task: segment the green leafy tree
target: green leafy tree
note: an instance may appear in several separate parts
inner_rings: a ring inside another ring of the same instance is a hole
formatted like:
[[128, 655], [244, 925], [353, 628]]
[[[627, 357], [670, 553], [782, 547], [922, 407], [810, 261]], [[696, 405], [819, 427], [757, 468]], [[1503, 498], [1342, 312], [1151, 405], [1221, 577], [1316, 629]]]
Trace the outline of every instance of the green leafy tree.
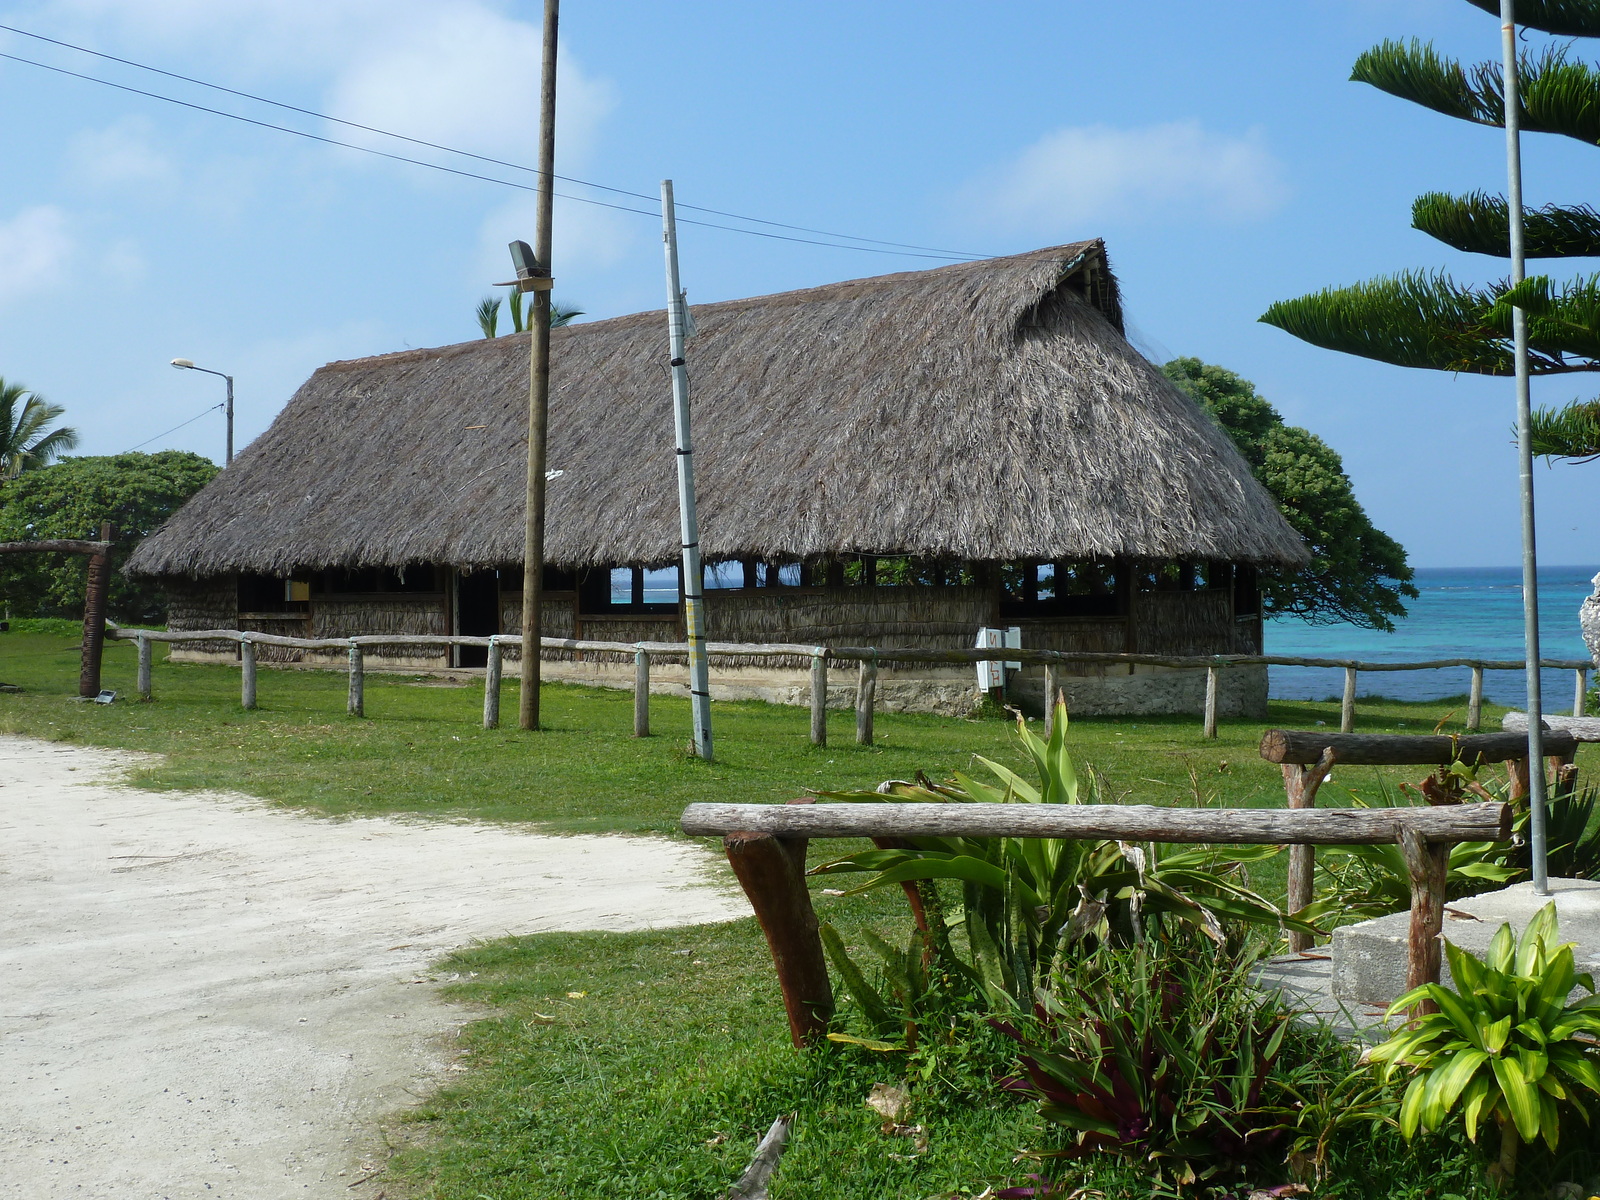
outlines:
[[79, 434], [72, 428], [59, 426], [54, 429], [47, 428], [64, 414], [64, 408], [49, 403], [20, 384], [9, 383], [0, 377], [0, 480], [14, 479], [24, 471], [44, 466], [60, 455], [76, 446]]
[[[1403, 366], [1500, 376], [1514, 374], [1512, 310], [1520, 306], [1527, 315], [1531, 374], [1554, 375], [1600, 370], [1600, 274], [1558, 284], [1538, 275], [1514, 286], [1506, 279], [1480, 287], [1460, 284], [1445, 272], [1411, 271], [1276, 303], [1260, 319], [1319, 346]], [[1438, 53], [1430, 44], [1390, 40], [1366, 52], [1356, 62], [1351, 78], [1451, 117], [1484, 126], [1504, 126], [1505, 100], [1502, 66], [1497, 60], [1466, 66]], [[1555, 46], [1519, 54], [1521, 129], [1567, 136], [1593, 147], [1600, 143], [1600, 70], [1570, 59], [1568, 47]], [[1509, 207], [1506, 198], [1475, 192], [1464, 195], [1426, 193], [1413, 206], [1413, 226], [1457, 250], [1509, 258]], [[1524, 215], [1527, 257], [1564, 259], [1600, 256], [1600, 213], [1585, 204], [1527, 208]], [[1533, 451], [1542, 456], [1583, 460], [1600, 456], [1600, 402], [1581, 400], [1533, 414]], [[1600, 0], [1519, 0], [1515, 10], [1520, 24], [1561, 36], [1600, 37]], [[1498, 15], [1498, 0], [1467, 0], [1476, 7]]]
[[[498, 324], [502, 301], [499, 297], [489, 296], [481, 300], [475, 313], [484, 338], [493, 338], [497, 336]], [[527, 332], [525, 311], [523, 293], [513, 290], [509, 298], [509, 311], [513, 325], [513, 333]], [[551, 329], [563, 327], [584, 314], [582, 310], [564, 306], [553, 300], [550, 309], [550, 325]]]
[[1343, 621], [1381, 630], [1392, 630], [1394, 618], [1405, 616], [1404, 600], [1418, 595], [1403, 547], [1374, 526], [1355, 497], [1339, 455], [1317, 436], [1302, 428], [1286, 424], [1275, 408], [1257, 393], [1253, 384], [1231, 371], [1189, 357], [1172, 360], [1162, 370], [1194, 398], [1231, 437], [1257, 478], [1276, 499], [1284, 516], [1305, 541], [1313, 556], [1309, 567], [1261, 572], [1264, 605], [1269, 613], [1292, 615], [1321, 624]]
[[[171, 450], [152, 454], [128, 453], [112, 456], [71, 458], [28, 472], [0, 487], [0, 541], [97, 537], [101, 521], [110, 521], [116, 527], [108, 610], [114, 618], [125, 621], [165, 619], [166, 599], [153, 581], [125, 576], [118, 570], [136, 544], [150, 533], [219, 472], [216, 465], [197, 454]], [[12, 616], [79, 617], [83, 603], [86, 561], [81, 555], [41, 554], [0, 555], [0, 605]]]

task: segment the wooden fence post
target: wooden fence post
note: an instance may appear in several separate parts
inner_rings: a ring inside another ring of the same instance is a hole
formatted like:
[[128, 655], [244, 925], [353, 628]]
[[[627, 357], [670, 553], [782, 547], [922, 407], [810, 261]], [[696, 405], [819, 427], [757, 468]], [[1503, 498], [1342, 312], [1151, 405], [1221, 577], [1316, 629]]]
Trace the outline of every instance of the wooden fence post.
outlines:
[[859, 745], [872, 745], [874, 736], [873, 725], [878, 666], [875, 652], [871, 658], [864, 658], [860, 661], [856, 702], [857, 733], [856, 740]]
[[1472, 669], [1466, 728], [1471, 732], [1478, 732], [1481, 727], [1484, 675], [1484, 668], [1480, 665], [1474, 665]]
[[485, 677], [485, 686], [482, 721], [483, 728], [489, 730], [498, 728], [500, 717], [500, 700], [502, 673], [502, 649], [497, 635], [491, 635], [488, 641]]
[[634, 660], [635, 671], [634, 686], [633, 736], [641, 738], [650, 737], [650, 719], [649, 706], [650, 684], [650, 661], [648, 652], [641, 646], [636, 646]]
[[1203, 737], [1215, 740], [1218, 736], [1217, 711], [1217, 694], [1219, 669], [1214, 665], [1206, 667], [1206, 674]]
[[[80, 697], [93, 698], [101, 691], [101, 673], [110, 567], [108, 550], [93, 554], [88, 558], [83, 625], [79, 689]], [[102, 521], [100, 542], [109, 543], [113, 531], [110, 523]]]
[[825, 746], [827, 734], [826, 716], [827, 711], [828, 666], [825, 649], [819, 647], [812, 655], [810, 677], [810, 740], [813, 745]]
[[1044, 736], [1047, 741], [1053, 734], [1055, 701], [1058, 690], [1057, 669], [1055, 663], [1047, 662], [1043, 665], [1044, 681]]
[[[1330, 774], [1337, 756], [1330, 747], [1324, 750], [1316, 763], [1310, 766], [1286, 763], [1282, 765], [1288, 808], [1293, 809], [1314, 808], [1317, 791]], [[1315, 847], [1304, 844], [1292, 844], [1290, 850], [1287, 891], [1287, 910], [1291, 915], [1311, 904], [1314, 895]], [[1313, 943], [1311, 935], [1299, 932], [1290, 932], [1289, 943], [1292, 952], [1300, 953], [1310, 949]]]
[[779, 980], [794, 1045], [800, 1048], [824, 1037], [833, 1012], [833, 1000], [816, 916], [810, 901], [805, 874], [807, 839], [782, 838], [760, 833], [735, 833], [724, 836], [727, 858], [758, 919], [769, 946]]
[[349, 644], [349, 685], [347, 709], [350, 716], [364, 717], [364, 662], [362, 649], [353, 636]]
[[1588, 673], [1586, 669], [1577, 669], [1575, 673], [1575, 690], [1572, 716], [1577, 717], [1583, 717], [1585, 713]]
[[1353, 732], [1355, 717], [1355, 706], [1357, 679], [1357, 670], [1348, 666], [1345, 671], [1343, 699], [1341, 713], [1341, 732], [1346, 733]]
[[136, 635], [136, 644], [138, 659], [137, 689], [140, 699], [147, 701], [152, 698], [152, 644], [149, 638]]
[[[1400, 830], [1399, 841], [1410, 878], [1411, 901], [1407, 961], [1407, 990], [1432, 982], [1436, 983], [1440, 980], [1441, 938], [1450, 847], [1448, 843], [1427, 843], [1415, 829], [1406, 826]], [[1430, 1003], [1424, 1001], [1412, 1010], [1414, 1017], [1438, 1010]]]
[[257, 706], [257, 657], [254, 643], [249, 637], [241, 637], [240, 642], [241, 668], [241, 706], [246, 710], [254, 710]]

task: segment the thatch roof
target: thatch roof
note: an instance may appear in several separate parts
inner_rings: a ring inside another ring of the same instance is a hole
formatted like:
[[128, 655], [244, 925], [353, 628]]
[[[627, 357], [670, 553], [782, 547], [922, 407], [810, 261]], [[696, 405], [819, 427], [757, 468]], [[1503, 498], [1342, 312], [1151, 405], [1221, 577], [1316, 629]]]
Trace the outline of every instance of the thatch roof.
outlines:
[[[1136, 556], [1299, 564], [1307, 552], [1223, 432], [1123, 338], [1117, 288], [1099, 241], [693, 308], [698, 333], [688, 345], [703, 555], [783, 560], [851, 551], [985, 561]], [[522, 559], [528, 338], [516, 335], [330, 364], [313, 373], [268, 430], [131, 556], [131, 572], [196, 574], [438, 562], [477, 567]], [[560, 567], [674, 562], [679, 542], [665, 315], [649, 312], [554, 330], [548, 465], [565, 473], [548, 486], [547, 559]]]

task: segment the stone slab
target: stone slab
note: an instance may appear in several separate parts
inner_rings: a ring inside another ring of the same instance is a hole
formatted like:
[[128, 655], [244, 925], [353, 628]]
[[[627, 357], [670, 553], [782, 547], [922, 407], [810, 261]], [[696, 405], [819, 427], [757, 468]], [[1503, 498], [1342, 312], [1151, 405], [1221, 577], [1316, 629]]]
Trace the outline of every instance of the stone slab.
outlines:
[[[1447, 906], [1443, 936], [1456, 945], [1482, 957], [1500, 926], [1509, 923], [1519, 935], [1530, 919], [1551, 899], [1556, 903], [1562, 941], [1576, 942], [1575, 956], [1579, 973], [1590, 972], [1600, 979], [1600, 881], [1550, 879], [1550, 897], [1536, 897], [1530, 882], [1452, 902]], [[1409, 913], [1403, 912], [1336, 929], [1332, 942], [1332, 997], [1347, 1004], [1387, 1004], [1405, 991]], [[1452, 985], [1447, 963], [1442, 970], [1442, 981]]]

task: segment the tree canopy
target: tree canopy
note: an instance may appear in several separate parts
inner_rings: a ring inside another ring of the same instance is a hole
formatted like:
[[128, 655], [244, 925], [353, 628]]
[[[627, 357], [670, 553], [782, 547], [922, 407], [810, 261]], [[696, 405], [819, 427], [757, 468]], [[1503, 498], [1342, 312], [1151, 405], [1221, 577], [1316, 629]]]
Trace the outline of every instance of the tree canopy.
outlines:
[[[1409, 271], [1276, 303], [1260, 319], [1316, 345], [1401, 366], [1499, 376], [1514, 375], [1512, 312], [1519, 307], [1527, 316], [1530, 373], [1549, 375], [1600, 371], [1600, 275], [1580, 276], [1559, 285], [1540, 275], [1515, 285], [1505, 279], [1482, 286], [1460, 284], [1444, 272]], [[1416, 39], [1386, 41], [1357, 58], [1351, 78], [1445, 115], [1479, 125], [1503, 127], [1506, 109], [1503, 69], [1498, 60], [1465, 65]], [[1572, 59], [1565, 44], [1518, 52], [1520, 128], [1572, 138], [1592, 147], [1600, 143], [1600, 70]], [[1412, 208], [1413, 227], [1458, 250], [1510, 258], [1510, 213], [1506, 198], [1476, 191], [1459, 196], [1436, 192], [1419, 197]], [[1600, 212], [1586, 204], [1550, 205], [1523, 210], [1527, 257], [1563, 259], [1600, 256]], [[1551, 458], [1589, 459], [1600, 456], [1600, 406], [1593, 400], [1575, 400], [1570, 405], [1534, 414], [1534, 453]], [[1560, 36], [1600, 37], [1600, 0], [1517, 0], [1516, 13], [1520, 24]], [[1477, 8], [1499, 15], [1499, 0], [1467, 0]]]
[[1403, 547], [1372, 524], [1354, 494], [1338, 453], [1310, 431], [1286, 424], [1276, 409], [1257, 392], [1253, 384], [1230, 371], [1188, 356], [1167, 363], [1163, 372], [1187, 392], [1226, 430], [1258, 479], [1276, 499], [1286, 519], [1308, 544], [1313, 560], [1307, 568], [1262, 571], [1263, 602], [1267, 612], [1295, 616], [1317, 623], [1347, 622], [1386, 631], [1406, 612], [1404, 600], [1418, 595]]
[[[166, 602], [158, 587], [148, 580], [127, 578], [119, 569], [133, 548], [219, 472], [218, 466], [197, 454], [164, 450], [156, 454], [128, 453], [111, 456], [69, 458], [0, 483], [0, 541], [52, 538], [97, 538], [101, 521], [111, 521], [116, 529], [108, 612], [121, 621], [164, 619]], [[41, 554], [0, 555], [0, 606], [12, 616], [80, 616], [83, 604], [86, 561], [81, 555]]]
[[63, 453], [75, 447], [78, 437], [76, 431], [67, 427], [48, 428], [65, 413], [63, 408], [49, 403], [23, 386], [0, 379], [0, 479], [15, 478], [24, 471], [44, 466]]

